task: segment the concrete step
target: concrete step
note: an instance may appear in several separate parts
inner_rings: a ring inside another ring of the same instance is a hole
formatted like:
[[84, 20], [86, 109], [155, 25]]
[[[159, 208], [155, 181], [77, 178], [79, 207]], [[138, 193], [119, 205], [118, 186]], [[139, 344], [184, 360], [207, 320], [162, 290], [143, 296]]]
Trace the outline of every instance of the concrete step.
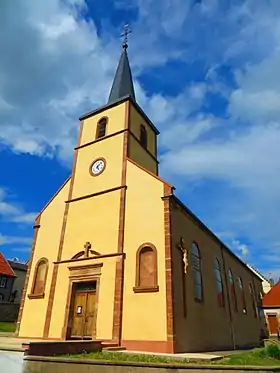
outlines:
[[114, 351], [112, 352], [117, 351], [115, 352], [121, 351], [125, 351], [126, 349], [125, 347], [119, 346], [112, 346], [110, 347], [104, 347], [103, 346], [102, 351]]

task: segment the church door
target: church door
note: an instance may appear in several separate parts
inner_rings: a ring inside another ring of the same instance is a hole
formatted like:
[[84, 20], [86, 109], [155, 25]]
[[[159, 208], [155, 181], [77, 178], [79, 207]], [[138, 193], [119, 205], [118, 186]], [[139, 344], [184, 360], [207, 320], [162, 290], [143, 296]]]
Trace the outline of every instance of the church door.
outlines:
[[96, 287], [92, 284], [77, 284], [76, 288], [74, 291], [74, 297], [71, 321], [72, 321], [71, 334], [71, 338], [87, 339], [91, 339], [93, 335], [93, 331], [95, 319], [95, 315]]

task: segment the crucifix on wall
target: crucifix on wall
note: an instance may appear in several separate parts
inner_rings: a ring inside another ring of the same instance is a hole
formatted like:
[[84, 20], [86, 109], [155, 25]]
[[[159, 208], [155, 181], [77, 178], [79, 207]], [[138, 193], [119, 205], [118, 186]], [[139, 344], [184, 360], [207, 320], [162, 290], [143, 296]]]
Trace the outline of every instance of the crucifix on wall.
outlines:
[[181, 250], [182, 254], [182, 258], [184, 269], [184, 274], [187, 274], [188, 268], [188, 250], [185, 245], [185, 242], [183, 237], [180, 238], [180, 243], [176, 246]]
[[188, 269], [188, 251], [186, 247], [185, 242], [183, 237], [181, 237], [180, 240], [179, 244], [177, 244], [177, 248], [180, 249], [182, 257], [182, 270], [181, 274], [182, 278], [182, 296], [183, 310], [183, 314], [185, 318], [187, 313], [186, 296], [186, 276]]

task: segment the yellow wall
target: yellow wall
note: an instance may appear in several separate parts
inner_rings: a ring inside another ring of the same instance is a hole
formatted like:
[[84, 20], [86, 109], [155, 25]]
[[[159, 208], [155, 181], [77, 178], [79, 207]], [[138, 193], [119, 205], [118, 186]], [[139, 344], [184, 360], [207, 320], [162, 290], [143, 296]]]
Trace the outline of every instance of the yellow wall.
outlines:
[[[125, 267], [124, 298], [123, 321], [123, 332], [122, 336], [123, 340], [145, 340], [164, 341], [167, 339], [166, 324], [166, 299], [165, 276], [165, 251], [164, 228], [164, 210], [162, 198], [163, 194], [163, 183], [140, 169], [128, 161], [127, 164], [127, 181], [128, 187], [126, 197], [126, 209], [125, 228], [124, 249], [126, 254]], [[153, 293], [134, 293], [136, 266], [136, 251], [144, 242], [149, 242], [155, 245], [158, 255], [158, 276], [159, 292]]]
[[150, 126], [145, 120], [141, 114], [136, 110], [132, 104], [130, 104], [130, 120], [129, 127], [132, 133], [140, 140], [140, 128], [141, 124], [144, 125], [147, 132], [147, 148], [151, 154], [155, 157], [156, 157], [156, 152], [157, 150], [155, 144], [156, 139], [156, 135], [154, 131]]
[[118, 228], [119, 220], [120, 190], [115, 191], [70, 203], [67, 221], [62, 256], [62, 260], [68, 260], [81, 250], [84, 250], [84, 245], [88, 240], [92, 245], [92, 249], [103, 254], [105, 254], [117, 252]]
[[34, 271], [36, 264], [40, 258], [45, 257], [49, 260], [49, 267], [45, 291], [45, 297], [42, 299], [30, 299], [26, 296], [19, 333], [19, 336], [23, 336], [42, 337], [44, 326], [47, 306], [53, 269], [53, 262], [56, 261], [60, 239], [63, 218], [65, 206], [65, 200], [67, 200], [69, 188], [70, 179], [54, 198], [51, 202], [41, 214], [40, 226], [38, 234], [28, 285], [26, 295], [30, 294], [34, 275]]
[[[78, 151], [76, 170], [74, 181], [73, 192], [72, 198], [75, 198], [99, 192], [108, 189], [120, 186], [121, 184], [122, 159], [123, 151], [123, 133], [80, 149]], [[89, 168], [93, 161], [100, 157], [106, 158], [106, 170], [99, 175], [95, 177], [90, 174]]]
[[130, 158], [139, 164], [146, 169], [157, 175], [157, 163], [145, 149], [137, 142], [135, 138], [133, 138], [130, 134], [129, 139], [129, 149], [128, 153]]
[[[89, 265], [102, 263], [101, 273], [98, 294], [98, 302], [96, 334], [96, 339], [112, 339], [113, 312], [114, 308], [114, 303], [113, 301], [114, 297], [115, 281], [116, 261], [116, 257], [106, 258], [95, 260], [89, 260], [82, 263], [82, 265]], [[62, 328], [64, 324], [65, 312], [69, 283], [69, 276], [70, 272], [68, 268], [69, 267], [81, 266], [81, 262], [73, 262], [71, 263], [63, 263], [59, 265], [58, 275], [53, 308], [53, 316], [51, 320], [49, 336], [51, 338], [61, 338]]]
[[104, 117], [108, 117], [108, 121], [106, 135], [109, 135], [124, 129], [125, 127], [125, 102], [109, 109], [103, 111], [92, 116], [92, 117], [88, 118], [83, 121], [83, 132], [81, 138], [81, 145], [91, 142], [95, 140], [97, 124], [100, 119]]

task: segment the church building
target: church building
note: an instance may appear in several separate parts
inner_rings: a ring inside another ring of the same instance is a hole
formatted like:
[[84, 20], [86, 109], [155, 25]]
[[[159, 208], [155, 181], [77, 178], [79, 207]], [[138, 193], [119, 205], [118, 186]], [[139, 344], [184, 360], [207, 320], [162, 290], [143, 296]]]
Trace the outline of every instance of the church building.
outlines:
[[34, 227], [34, 238], [18, 320], [17, 331], [19, 337], [50, 340], [95, 339], [111, 342], [131, 350], [172, 353], [205, 351], [240, 348], [259, 345], [261, 330], [265, 328], [265, 322], [259, 311], [262, 283], [260, 278], [244, 263], [175, 196], [174, 186], [159, 177], [157, 151], [158, 130], [137, 103], [127, 52], [127, 45], [124, 41], [122, 51], [107, 104], [81, 116], [78, 142], [75, 148], [71, 175], [37, 216]]

